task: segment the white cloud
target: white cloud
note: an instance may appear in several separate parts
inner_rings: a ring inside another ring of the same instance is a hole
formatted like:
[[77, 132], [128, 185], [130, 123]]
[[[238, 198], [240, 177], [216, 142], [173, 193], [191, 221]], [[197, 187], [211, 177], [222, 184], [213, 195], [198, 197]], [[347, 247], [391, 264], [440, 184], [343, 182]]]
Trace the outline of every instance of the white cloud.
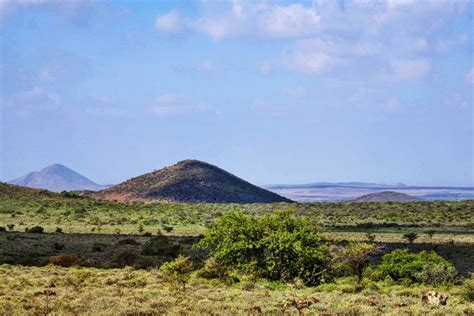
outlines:
[[203, 32], [215, 39], [219, 39], [246, 36], [253, 36], [269, 38], [292, 38], [306, 36], [314, 34], [319, 30], [320, 21], [320, 17], [313, 8], [303, 6], [302, 4], [297, 3], [286, 5], [279, 5], [262, 2], [245, 2], [233, 1], [231, 5], [217, 14], [206, 14], [195, 19], [190, 19], [180, 18], [176, 12], [172, 11], [157, 17], [155, 25], [158, 31], [168, 33], [172, 33], [182, 29], [189, 29]]
[[154, 103], [151, 107], [151, 110], [155, 115], [160, 116], [175, 116], [187, 114], [191, 113], [202, 112], [210, 110], [210, 106], [205, 103], [201, 102], [197, 102], [188, 98], [171, 93], [159, 95], [154, 101]]
[[182, 21], [179, 15], [176, 11], [171, 11], [166, 14], [157, 17], [155, 21], [155, 26], [158, 31], [166, 33], [176, 33], [180, 31], [181, 31], [184, 21]]
[[431, 64], [429, 60], [421, 58], [417, 59], [396, 59], [392, 60], [390, 64], [392, 72], [389, 76], [394, 79], [403, 80], [408, 79], [408, 80], [421, 78], [429, 72], [431, 68]]

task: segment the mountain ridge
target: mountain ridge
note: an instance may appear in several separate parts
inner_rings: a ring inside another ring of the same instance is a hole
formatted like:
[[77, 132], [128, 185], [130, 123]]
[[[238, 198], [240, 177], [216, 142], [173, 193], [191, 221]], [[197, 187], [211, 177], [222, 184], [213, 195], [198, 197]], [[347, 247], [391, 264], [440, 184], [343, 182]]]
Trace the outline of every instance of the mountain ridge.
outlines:
[[39, 189], [44, 189], [55, 192], [81, 190], [100, 191], [110, 186], [106, 185], [100, 185], [96, 183], [75, 171], [59, 163], [55, 163], [37, 171], [33, 171], [21, 177], [8, 181], [6, 183]]
[[97, 193], [100, 198], [130, 201], [137, 200], [199, 203], [258, 203], [281, 202], [291, 202], [291, 200], [252, 184], [214, 165], [197, 160], [187, 159], [167, 167], [132, 178], [112, 187]]

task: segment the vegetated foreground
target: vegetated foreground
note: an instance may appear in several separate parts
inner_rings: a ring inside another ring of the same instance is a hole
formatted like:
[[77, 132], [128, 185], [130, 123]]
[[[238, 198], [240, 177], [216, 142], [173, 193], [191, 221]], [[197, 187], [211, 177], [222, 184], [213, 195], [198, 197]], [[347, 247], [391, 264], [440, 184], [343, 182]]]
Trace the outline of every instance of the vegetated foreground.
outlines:
[[226, 283], [218, 280], [201, 278], [195, 273], [188, 282], [185, 290], [177, 290], [162, 277], [157, 270], [138, 270], [131, 268], [118, 269], [66, 268], [53, 266], [39, 267], [31, 267], [4, 265], [0, 267], [0, 315], [80, 315], [84, 314], [133, 315], [192, 314], [196, 315], [227, 314], [256, 314], [260, 310], [264, 313], [278, 314], [283, 313], [298, 315], [298, 309], [287, 303], [294, 299], [317, 298], [318, 302], [303, 311], [310, 314], [331, 313], [359, 315], [378, 314], [391, 315], [410, 314], [414, 315], [427, 314], [471, 315], [474, 311], [474, 306], [463, 297], [463, 288], [458, 285], [440, 289], [449, 294], [448, 305], [436, 307], [421, 303], [420, 296], [433, 287], [422, 285], [408, 287], [387, 281], [366, 282], [361, 286], [357, 285], [355, 279], [351, 277], [340, 278], [334, 283], [313, 287], [308, 287], [263, 280], [242, 280], [233, 284]]
[[[290, 203], [242, 205], [234, 204], [174, 204], [126, 203], [96, 200], [73, 193], [54, 194], [50, 192], [0, 184], [0, 263], [7, 263], [0, 267], [0, 314], [167, 314], [284, 313], [326, 313], [379, 314], [474, 313], [474, 280], [468, 274], [473, 272], [473, 201], [394, 203], [326, 203], [298, 204]], [[203, 236], [170, 236], [198, 232]], [[25, 267], [17, 264], [38, 266]]]

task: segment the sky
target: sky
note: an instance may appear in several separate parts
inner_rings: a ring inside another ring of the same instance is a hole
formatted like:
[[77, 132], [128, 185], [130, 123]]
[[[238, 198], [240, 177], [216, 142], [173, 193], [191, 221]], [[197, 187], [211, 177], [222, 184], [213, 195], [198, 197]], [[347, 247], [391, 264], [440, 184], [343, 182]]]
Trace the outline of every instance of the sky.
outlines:
[[0, 180], [7, 181], [54, 163], [61, 163], [101, 184], [112, 184], [187, 159], [199, 159], [219, 166], [255, 184], [363, 181], [367, 182], [430, 185], [474, 185], [473, 91], [474, 87], [473, 49], [473, 2], [467, 0], [289, 1], [184, 1], [0, 0], [0, 107]]

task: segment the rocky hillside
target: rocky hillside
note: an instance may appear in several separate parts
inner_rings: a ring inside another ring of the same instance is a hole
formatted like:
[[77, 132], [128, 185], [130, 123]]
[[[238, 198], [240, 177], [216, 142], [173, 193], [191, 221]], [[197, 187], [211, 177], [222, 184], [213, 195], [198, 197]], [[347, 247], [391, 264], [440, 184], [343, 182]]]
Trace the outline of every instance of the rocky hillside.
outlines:
[[53, 164], [39, 171], [31, 172], [24, 176], [7, 182], [7, 183], [33, 188], [44, 189], [56, 192], [78, 190], [85, 190], [98, 191], [107, 188], [108, 186], [99, 185], [78, 173], [60, 164]]
[[98, 193], [100, 198], [130, 201], [137, 200], [155, 200], [175, 202], [208, 203], [257, 203], [288, 202], [291, 201], [274, 193], [249, 183], [211, 164], [195, 160], [184, 160], [172, 166], [136, 177]]
[[409, 195], [397, 192], [389, 191], [384, 191], [382, 192], [373, 193], [365, 195], [364, 195], [356, 199], [355, 202], [412, 202], [419, 201], [421, 200], [417, 198]]

